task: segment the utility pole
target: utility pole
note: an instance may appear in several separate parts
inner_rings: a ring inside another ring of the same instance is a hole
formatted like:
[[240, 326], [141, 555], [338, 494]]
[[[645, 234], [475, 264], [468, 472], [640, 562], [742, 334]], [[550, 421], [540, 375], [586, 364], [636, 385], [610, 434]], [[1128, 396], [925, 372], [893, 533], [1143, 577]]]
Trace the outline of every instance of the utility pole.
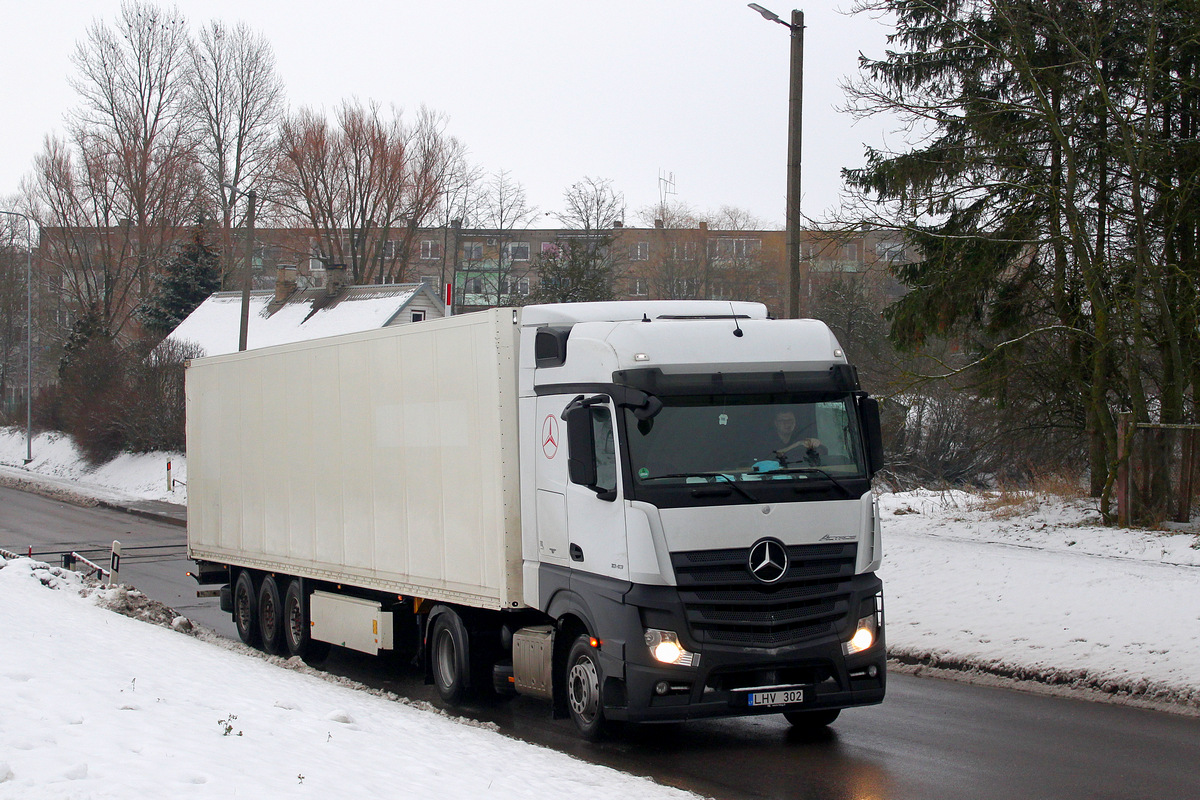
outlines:
[[246, 192], [248, 202], [246, 241], [246, 251], [243, 280], [239, 337], [239, 351], [245, 351], [247, 347], [249, 307], [249, 301], [252, 282], [252, 266], [254, 250], [254, 236], [256, 197], [256, 192], [253, 188]]

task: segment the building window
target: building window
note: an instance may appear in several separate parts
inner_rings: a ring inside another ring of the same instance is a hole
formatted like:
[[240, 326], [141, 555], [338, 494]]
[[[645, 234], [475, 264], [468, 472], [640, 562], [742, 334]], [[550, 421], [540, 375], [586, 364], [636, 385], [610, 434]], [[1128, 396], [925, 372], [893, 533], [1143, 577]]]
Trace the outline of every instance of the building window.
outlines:
[[388, 240], [384, 242], [383, 251], [383, 258], [387, 259], [391, 259], [395, 258], [397, 247], [397, 242], [394, 240]]
[[672, 259], [678, 261], [694, 261], [697, 257], [697, 242], [692, 242], [676, 243], [671, 244], [672, 250]]
[[415, 310], [411, 312], [411, 322], [417, 322], [424, 321], [426, 317], [426, 312], [423, 310]]
[[420, 282], [427, 284], [435, 289], [439, 287], [440, 280], [438, 276], [434, 275], [421, 275], [419, 278]]
[[477, 295], [483, 293], [483, 283], [482, 278], [476, 277], [468, 280], [467, 285], [467, 289], [468, 293]]
[[511, 261], [528, 261], [530, 258], [530, 246], [528, 242], [511, 242], [504, 245], [504, 256]]
[[556, 254], [560, 249], [558, 243], [547, 241], [541, 242], [541, 252], [545, 254]]
[[420, 259], [427, 260], [440, 259], [442, 255], [442, 243], [435, 240], [422, 240], [420, 246]]
[[630, 252], [630, 258], [634, 261], [645, 261], [649, 260], [649, 242], [638, 242], [631, 245]]
[[500, 278], [500, 295], [507, 295], [512, 294], [516, 296], [524, 296], [529, 294], [530, 288], [530, 282], [528, 277], [520, 278]]
[[463, 245], [463, 259], [467, 261], [478, 261], [483, 259], [483, 242], [465, 242]]
[[744, 258], [753, 256], [761, 250], [761, 239], [734, 239], [734, 256], [740, 258]]
[[894, 263], [904, 259], [904, 244], [900, 242], [885, 241], [876, 243], [875, 248], [876, 255], [879, 259]]
[[849, 262], [857, 262], [859, 259], [858, 243], [844, 244], [841, 249], [841, 260]]
[[729, 259], [734, 258], [746, 258], [752, 256], [761, 250], [761, 239], [746, 239], [723, 238], [709, 241], [708, 251], [711, 258]]
[[634, 278], [632, 282], [632, 289], [631, 294], [635, 296], [644, 296], [648, 294], [648, 290], [647, 281], [643, 278]]

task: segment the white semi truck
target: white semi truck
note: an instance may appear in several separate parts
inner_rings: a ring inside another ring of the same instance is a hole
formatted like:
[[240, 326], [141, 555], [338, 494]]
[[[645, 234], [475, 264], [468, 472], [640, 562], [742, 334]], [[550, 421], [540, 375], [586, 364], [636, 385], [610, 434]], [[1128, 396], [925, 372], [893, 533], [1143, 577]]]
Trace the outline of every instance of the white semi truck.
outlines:
[[590, 738], [599, 735], [607, 721], [665, 721], [781, 712], [797, 726], [827, 726], [843, 708], [880, 703], [886, 689], [879, 519], [870, 480], [882, 461], [878, 411], [827, 326], [815, 320], [769, 320], [762, 304], [697, 301], [544, 304], [496, 310], [192, 361], [187, 369], [188, 549], [201, 584], [216, 585], [242, 639], [272, 652], [313, 657], [331, 644], [367, 652], [412, 648], [445, 703], [494, 692], [542, 696]]

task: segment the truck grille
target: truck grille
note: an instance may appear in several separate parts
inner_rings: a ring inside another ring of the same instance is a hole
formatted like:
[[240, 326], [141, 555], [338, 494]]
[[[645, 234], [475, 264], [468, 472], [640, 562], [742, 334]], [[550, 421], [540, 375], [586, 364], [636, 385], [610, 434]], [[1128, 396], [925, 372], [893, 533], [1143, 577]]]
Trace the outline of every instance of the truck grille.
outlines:
[[761, 584], [748, 570], [749, 548], [672, 553], [672, 561], [691, 636], [698, 641], [747, 646], [779, 647], [830, 634], [848, 613], [857, 553], [857, 543], [787, 546], [789, 568], [782, 578], [772, 585]]

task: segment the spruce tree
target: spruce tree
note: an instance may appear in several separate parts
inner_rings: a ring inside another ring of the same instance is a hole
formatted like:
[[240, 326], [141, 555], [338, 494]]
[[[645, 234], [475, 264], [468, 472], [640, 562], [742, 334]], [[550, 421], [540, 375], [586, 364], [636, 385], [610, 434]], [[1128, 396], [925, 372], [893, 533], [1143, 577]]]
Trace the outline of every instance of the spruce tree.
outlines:
[[160, 338], [167, 335], [209, 296], [220, 289], [221, 274], [218, 253], [208, 244], [205, 227], [202, 222], [196, 225], [190, 242], [181, 247], [160, 275], [155, 276], [155, 287], [151, 294], [140, 304], [135, 314], [148, 333]]
[[1194, 418], [1200, 368], [1200, 336], [1195, 323], [1200, 270], [1194, 243], [1200, 230], [1197, 196], [1198, 43], [1195, 0], [976, 0], [869, 0], [863, 5], [895, 16], [897, 28], [885, 57], [862, 60], [863, 77], [850, 87], [853, 107], [864, 114], [887, 110], [911, 124], [911, 146], [892, 151], [868, 149], [866, 167], [844, 172], [876, 216], [904, 227], [923, 257], [896, 271], [911, 291], [889, 311], [895, 342], [918, 348], [929, 338], [947, 337], [965, 345], [977, 389], [1025, 409], [1030, 424], [1089, 431], [1093, 487], [1107, 512], [1117, 465], [1117, 412], [1132, 411], [1137, 421], [1185, 422], [1185, 398], [1192, 398]]

